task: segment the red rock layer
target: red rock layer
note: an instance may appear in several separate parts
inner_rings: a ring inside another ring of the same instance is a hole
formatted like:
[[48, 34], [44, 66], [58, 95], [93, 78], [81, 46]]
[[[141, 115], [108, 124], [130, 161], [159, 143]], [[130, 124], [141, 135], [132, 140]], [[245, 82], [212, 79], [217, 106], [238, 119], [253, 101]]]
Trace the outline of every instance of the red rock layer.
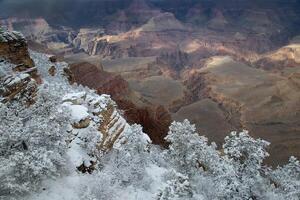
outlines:
[[150, 137], [155, 144], [166, 145], [164, 138], [166, 136], [171, 120], [171, 116], [165, 108], [161, 106], [140, 106], [136, 105], [133, 101], [128, 98], [131, 93], [128, 84], [121, 76], [106, 72], [101, 69], [102, 68], [86, 62], [80, 63], [74, 63], [69, 66], [68, 75], [72, 83], [76, 82], [77, 83], [95, 90], [100, 94], [104, 94], [103, 93], [111, 95], [113, 99], [117, 103], [119, 108], [124, 111], [124, 116], [129, 123], [135, 123], [143, 125], [144, 130]]

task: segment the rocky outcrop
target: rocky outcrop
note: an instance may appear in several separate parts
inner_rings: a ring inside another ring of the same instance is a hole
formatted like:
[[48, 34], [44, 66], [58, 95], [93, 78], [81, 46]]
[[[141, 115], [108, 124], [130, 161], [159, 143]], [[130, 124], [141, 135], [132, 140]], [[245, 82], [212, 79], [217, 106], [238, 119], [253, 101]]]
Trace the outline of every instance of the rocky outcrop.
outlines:
[[109, 43], [107, 39], [101, 39], [97, 40], [93, 39], [95, 40], [89, 42], [87, 51], [89, 54], [90, 55], [99, 55], [104, 58], [106, 57], [115, 58], [127, 57], [128, 56], [128, 52], [120, 47], [117, 43]]
[[89, 50], [89, 45], [90, 41], [93, 41], [95, 37], [100, 37], [104, 34], [102, 29], [97, 29], [81, 28], [79, 31], [79, 32], [75, 38], [74, 38], [73, 42], [74, 48], [78, 49], [82, 49], [86, 52], [90, 51]]
[[25, 103], [29, 105], [33, 103], [34, 103], [34, 99], [36, 94], [37, 86], [34, 80], [32, 79], [31, 78], [29, 74], [25, 73], [19, 73], [21, 74], [8, 75], [4, 77], [0, 77], [0, 102], [6, 103], [6, 102], [18, 99], [25, 102]]
[[98, 150], [104, 152], [108, 151], [113, 148], [116, 144], [123, 136], [123, 134], [129, 126], [124, 118], [120, 114], [114, 101], [111, 100], [110, 96], [104, 95], [88, 94], [84, 92], [79, 92], [77, 93], [72, 93], [68, 94], [63, 97], [63, 102], [62, 106], [68, 110], [69, 110], [71, 119], [72, 125], [74, 129], [86, 129], [90, 127], [96, 127], [99, 132], [99, 136], [100, 140], [98, 141], [97, 146]]
[[55, 67], [56, 66], [51, 66], [48, 70], [49, 75], [54, 76], [56, 75], [56, 71], [57, 71]]
[[22, 101], [28, 105], [32, 104], [34, 101], [37, 89], [37, 84], [40, 80], [37, 70], [34, 66], [33, 60], [30, 58], [28, 50], [26, 41], [20, 33], [16, 32], [11, 32], [0, 30], [0, 58], [5, 60], [0, 61], [0, 101], [5, 103], [6, 102], [18, 99]]
[[300, 65], [300, 44], [291, 44], [289, 45], [281, 48], [274, 52], [269, 53], [260, 57], [254, 64], [262, 69], [276, 71], [281, 70], [286, 68], [297, 67]]
[[13, 63], [14, 64], [18, 65], [18, 67], [30, 68], [34, 66], [33, 60], [30, 58], [26, 41], [22, 34], [18, 32], [10, 32], [0, 29], [0, 57]]

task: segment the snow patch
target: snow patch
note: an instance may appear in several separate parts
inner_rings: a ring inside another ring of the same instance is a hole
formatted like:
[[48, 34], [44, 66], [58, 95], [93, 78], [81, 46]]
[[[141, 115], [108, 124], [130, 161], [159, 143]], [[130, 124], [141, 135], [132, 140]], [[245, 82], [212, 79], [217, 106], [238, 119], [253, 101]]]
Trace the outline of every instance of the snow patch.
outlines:
[[69, 102], [66, 102], [61, 105], [66, 108], [71, 111], [70, 112], [72, 122], [74, 122], [76, 123], [86, 119], [89, 117], [88, 108], [84, 107], [86, 106], [79, 105], [75, 105]]

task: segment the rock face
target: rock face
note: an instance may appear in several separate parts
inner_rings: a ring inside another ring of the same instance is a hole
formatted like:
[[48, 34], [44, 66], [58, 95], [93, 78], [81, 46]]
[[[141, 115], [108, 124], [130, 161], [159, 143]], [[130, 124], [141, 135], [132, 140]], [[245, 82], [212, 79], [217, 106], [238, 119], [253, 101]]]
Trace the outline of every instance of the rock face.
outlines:
[[130, 93], [129, 92], [128, 83], [123, 79], [122, 79], [120, 75], [114, 75], [110, 73], [103, 71], [100, 66], [100, 68], [92, 64], [85, 62], [82, 63], [78, 63], [72, 64], [68, 67], [73, 76], [71, 82], [75, 82], [82, 85], [95, 89], [99, 94], [110, 94], [113, 98], [117, 99], [123, 96], [125, 96]]
[[255, 66], [256, 65], [266, 70], [278, 71], [283, 69], [292, 67], [293, 68], [298, 67], [300, 64], [300, 44], [294, 43], [296, 44], [291, 44], [283, 47], [274, 52], [269, 53], [260, 57], [258, 61], [255, 62]]
[[17, 65], [23, 65], [24, 68], [30, 68], [34, 66], [34, 64], [32, 60], [29, 55], [28, 50], [27, 44], [25, 38], [20, 33], [16, 32], [11, 32], [5, 31], [0, 29], [0, 53], [1, 57]]
[[124, 114], [125, 117], [129, 124], [130, 123], [134, 123], [141, 124], [143, 127], [144, 132], [148, 134], [154, 144], [158, 144], [162, 146], [166, 146], [166, 142], [164, 138], [167, 134], [170, 125], [172, 121], [171, 116], [169, 112], [166, 108], [162, 106], [148, 105], [142, 106], [136, 105], [130, 101], [122, 99], [121, 99], [117, 101], [119, 108], [123, 110]]
[[0, 101], [5, 102], [11, 101], [15, 99], [21, 99], [25, 103], [29, 105], [33, 103], [36, 93], [37, 87], [37, 83], [40, 79], [37, 73], [37, 70], [34, 66], [33, 60], [31, 59], [29, 55], [27, 46], [26, 41], [20, 33], [16, 32], [11, 32], [0, 30], [0, 58], [3, 59], [0, 64]]
[[22, 74], [12, 75], [8, 75], [4, 77], [0, 78], [0, 101], [5, 102], [11, 101], [15, 99], [20, 99], [29, 105], [33, 103], [36, 93], [37, 87], [35, 81], [32, 80], [29, 74], [25, 73], [20, 73]]
[[117, 106], [111, 99], [108, 95], [93, 95], [82, 92], [78, 93], [69, 93], [63, 97], [63, 102], [62, 106], [69, 110], [73, 128], [76, 129], [85, 129], [91, 126], [96, 126], [99, 133], [101, 139], [97, 145], [98, 149], [105, 152], [111, 150], [118, 140], [121, 140], [122, 135], [128, 127], [127, 123], [117, 110]]

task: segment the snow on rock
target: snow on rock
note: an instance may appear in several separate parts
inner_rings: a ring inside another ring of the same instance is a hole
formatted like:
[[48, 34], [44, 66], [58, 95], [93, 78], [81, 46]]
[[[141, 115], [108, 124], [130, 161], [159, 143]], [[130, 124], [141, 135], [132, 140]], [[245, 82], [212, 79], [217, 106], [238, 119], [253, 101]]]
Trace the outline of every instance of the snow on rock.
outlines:
[[118, 144], [122, 137], [123, 133], [127, 131], [130, 126], [119, 112], [114, 101], [112, 101], [109, 95], [100, 95], [93, 93], [79, 92], [65, 94], [62, 99], [63, 103], [62, 106], [67, 109], [70, 113], [74, 128], [86, 128], [90, 125], [93, 126], [98, 127], [99, 133], [102, 139], [98, 144], [98, 148], [104, 151], [108, 150], [112, 148], [118, 148], [119, 144]]
[[0, 42], [18, 41], [25, 41], [25, 37], [20, 32], [12, 31], [7, 31], [0, 29]]
[[62, 100], [65, 102], [72, 102], [74, 104], [81, 104], [85, 98], [86, 96], [86, 92], [78, 92], [76, 93], [70, 93], [65, 95]]
[[[64, 73], [64, 69], [68, 66], [67, 63], [61, 62], [52, 63], [49, 59], [49, 55], [41, 54], [31, 51], [30, 53], [43, 80], [43, 85], [41, 86], [49, 90], [49, 93], [54, 94], [61, 99], [61, 105], [59, 108], [64, 112], [69, 113], [70, 118], [72, 123], [70, 132], [72, 132], [72, 136], [70, 140], [69, 146], [73, 161], [77, 159], [76, 168], [78, 164], [91, 159], [86, 159], [89, 157], [80, 155], [79, 155], [82, 150], [77, 150], [85, 146], [94, 146], [91, 144], [95, 143], [97, 151], [107, 151], [115, 146], [117, 142], [121, 141], [120, 139], [124, 133], [130, 126], [119, 112], [116, 103], [109, 97], [111, 96], [105, 94], [101, 95], [97, 94], [88, 88], [76, 84], [70, 85]], [[57, 72], [54, 77], [49, 75], [48, 70], [52, 65], [56, 68]], [[90, 144], [87, 144], [86, 140], [90, 140]], [[83, 156], [85, 159], [81, 159]], [[83, 154], [87, 155], [88, 153]]]
[[71, 110], [71, 116], [73, 121], [78, 122], [85, 119], [89, 116], [88, 111], [89, 110], [85, 107], [80, 105], [72, 105], [70, 106]]
[[[95, 161], [95, 159], [88, 155], [88, 154], [81, 145], [82, 141], [77, 137], [70, 143], [69, 147], [69, 151], [68, 149], [67, 155], [69, 156], [69, 160], [72, 167], [71, 168], [75, 170], [78, 167], [82, 164], [85, 163], [90, 163], [90, 161]], [[88, 167], [90, 166], [88, 164], [84, 164]]]
[[26, 41], [21, 33], [13, 31], [6, 31], [0, 28], [0, 58], [11, 62], [17, 65], [17, 71], [20, 67], [22, 69], [34, 67], [34, 64], [28, 53], [28, 46]]
[[71, 103], [67, 102], [65, 103], [63, 103], [62, 106], [70, 110], [70, 114], [71, 120], [72, 122], [77, 123], [86, 119], [89, 117], [88, 108], [84, 107], [86, 106], [79, 105], [75, 105]]
[[25, 73], [13, 73], [11, 74], [7, 74], [0, 78], [0, 94], [1, 100], [2, 102], [6, 102], [15, 99], [24, 99], [27, 103], [32, 102], [34, 101], [34, 97], [36, 92], [36, 85], [35, 81], [31, 78], [29, 74]]
[[100, 113], [101, 111], [102, 110], [106, 108], [109, 104], [112, 104], [112, 99], [111, 101], [110, 95], [102, 94], [104, 95], [99, 96], [95, 96], [89, 95], [87, 96], [87, 100], [89, 104], [92, 108], [93, 109], [93, 113]]

